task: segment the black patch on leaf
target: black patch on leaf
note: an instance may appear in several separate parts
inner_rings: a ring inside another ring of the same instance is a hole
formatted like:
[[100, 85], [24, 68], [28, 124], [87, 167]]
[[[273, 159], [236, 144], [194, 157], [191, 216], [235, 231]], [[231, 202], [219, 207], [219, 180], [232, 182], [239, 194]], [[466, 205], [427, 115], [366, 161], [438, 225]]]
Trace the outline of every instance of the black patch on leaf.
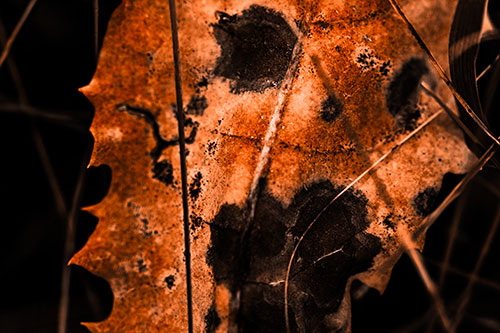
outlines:
[[[195, 141], [199, 125], [200, 124], [196, 121], [194, 121], [190, 118], [186, 118], [185, 121], [184, 126], [185, 124], [185, 128], [191, 127], [191, 130], [187, 136], [186, 135], [185, 142], [187, 144], [191, 144]], [[188, 153], [186, 150], [186, 157]]]
[[386, 97], [386, 105], [389, 111], [395, 118], [397, 125], [407, 130], [415, 129], [416, 122], [420, 117], [420, 112], [417, 107], [418, 97], [418, 90], [422, 77], [429, 72], [426, 62], [422, 59], [418, 58], [412, 58], [405, 63], [395, 75], [389, 85]]
[[341, 101], [339, 100], [335, 94], [331, 94], [322, 102], [321, 107], [320, 114], [322, 119], [327, 122], [330, 123], [334, 122], [342, 112], [343, 110], [343, 105]]
[[196, 201], [198, 198], [201, 191], [201, 184], [202, 176], [201, 172], [198, 172], [193, 178], [193, 179], [190, 185], [189, 186], [189, 194], [191, 198], [192, 201]]
[[202, 226], [202, 225], [204, 222], [202, 218], [195, 213], [191, 213], [190, 215], [191, 225], [191, 230], [195, 231], [197, 229]]
[[[253, 283], [247, 283], [242, 286], [241, 297], [245, 301], [240, 303], [240, 314], [242, 315], [239, 319], [238, 327], [241, 332], [285, 332], [284, 319], [284, 307], [282, 302], [283, 298], [283, 287], [275, 287], [264, 284]], [[291, 332], [298, 332], [296, 322], [292, 319], [296, 316], [294, 311], [291, 307], [289, 310]], [[276, 300], [281, 300], [281, 303]]]
[[155, 163], [152, 170], [153, 174], [153, 178], [158, 180], [166, 185], [172, 185], [174, 180], [173, 173], [173, 167], [171, 163], [166, 160], [163, 160]]
[[392, 65], [390, 60], [387, 60], [380, 65], [378, 69], [379, 73], [378, 74], [384, 78], [388, 76], [391, 68], [392, 68]]
[[388, 214], [390, 215], [386, 216], [382, 222], [382, 223], [393, 231], [395, 231], [395, 223], [393, 222], [393, 218], [392, 214]]
[[323, 20], [320, 20], [313, 22], [313, 25], [318, 27], [325, 31], [331, 28], [331, 24]]
[[217, 143], [214, 141], [212, 141], [208, 143], [206, 151], [209, 155], [213, 156], [215, 154], [217, 147]]
[[145, 264], [143, 259], [138, 259], [137, 261], [138, 269], [139, 273], [142, 273], [148, 270], [147, 265]]
[[208, 106], [207, 101], [205, 96], [196, 95], [192, 95], [190, 100], [187, 106], [186, 107], [186, 114], [199, 116], [203, 115], [205, 110]]
[[170, 276], [165, 277], [164, 281], [166, 284], [168, 288], [168, 289], [172, 289], [174, 287], [175, 283], [175, 277], [172, 275], [168, 275]]
[[428, 187], [422, 191], [414, 198], [413, 202], [413, 206], [415, 210], [419, 215], [424, 216], [428, 215], [435, 209], [439, 192], [435, 187]]
[[241, 246], [240, 239], [243, 232], [242, 228], [238, 228], [238, 222], [244, 221], [244, 217], [243, 210], [235, 205], [229, 205], [225, 204], [220, 208], [219, 212], [215, 218], [210, 224], [212, 245], [208, 250], [207, 259], [208, 263], [212, 266], [216, 279], [218, 283], [224, 283], [231, 286], [235, 283], [234, 278], [238, 254]]
[[140, 229], [139, 229], [145, 238], [148, 238], [152, 236], [153, 232], [151, 231], [149, 231], [149, 221], [145, 218], [141, 218], [140, 220], [142, 223], [142, 225]]
[[360, 67], [364, 70], [368, 70], [376, 68], [378, 60], [378, 57], [371, 51], [367, 49], [366, 49], [357, 56], [356, 61]]
[[208, 333], [215, 333], [217, 329], [221, 323], [221, 320], [216, 309], [215, 305], [213, 304], [209, 309], [204, 319], [205, 325], [205, 332]]
[[[210, 223], [212, 244], [208, 256], [208, 262], [212, 265], [216, 282], [226, 284], [233, 292], [240, 291], [240, 308], [238, 316], [238, 326], [245, 332], [284, 331], [283, 304], [284, 278], [293, 247], [311, 222], [341, 189], [326, 180], [302, 189], [293, 199], [291, 204], [286, 208], [268, 192], [264, 183], [256, 205], [254, 219], [247, 224], [247, 208], [241, 208], [235, 205], [223, 205], [214, 220]], [[293, 301], [290, 305], [291, 325], [303, 331], [330, 331], [323, 319], [326, 315], [337, 310], [343, 298], [346, 284], [349, 277], [370, 268], [374, 256], [381, 250], [379, 238], [365, 232], [369, 224], [367, 217], [367, 200], [362, 193], [349, 190], [320, 216], [299, 247], [291, 272], [289, 296]]]
[[214, 74], [231, 80], [231, 93], [241, 93], [246, 91], [263, 92], [266, 88], [279, 87], [287, 71], [297, 39], [294, 33], [281, 14], [271, 9], [253, 4], [249, 9], [243, 11], [241, 15], [235, 15], [231, 16], [222, 12], [217, 12], [219, 19], [218, 23], [212, 25], [214, 29], [214, 35], [221, 48], [221, 54], [218, 59]]
[[195, 85], [195, 89], [199, 92], [201, 88], [205, 88], [208, 87], [208, 81], [207, 77], [203, 76]]

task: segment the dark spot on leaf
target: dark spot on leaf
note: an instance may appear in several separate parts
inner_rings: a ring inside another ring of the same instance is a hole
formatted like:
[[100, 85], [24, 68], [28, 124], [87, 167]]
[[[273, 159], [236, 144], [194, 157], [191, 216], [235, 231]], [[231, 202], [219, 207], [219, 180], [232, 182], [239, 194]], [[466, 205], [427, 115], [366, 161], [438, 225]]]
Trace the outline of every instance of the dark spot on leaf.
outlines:
[[375, 67], [378, 61], [378, 59], [375, 54], [371, 51], [367, 49], [365, 49], [360, 53], [356, 59], [356, 61], [360, 67], [364, 70], [369, 70]]
[[217, 145], [216, 141], [211, 141], [210, 143], [209, 141], [207, 148], [207, 152], [208, 154], [213, 156], [215, 153], [217, 146]]
[[142, 225], [142, 229], [141, 227], [140, 230], [145, 237], [147, 238], [152, 236], [152, 232], [150, 231], [149, 230], [149, 221], [145, 218], [141, 218]]
[[393, 221], [393, 217], [392, 214], [389, 214], [389, 215], [385, 217], [383, 221], [382, 221], [384, 225], [385, 225], [392, 230], [395, 231], [395, 225]]
[[217, 12], [219, 19], [218, 23], [212, 25], [214, 29], [214, 35], [221, 48], [221, 55], [218, 59], [216, 67], [214, 71], [215, 75], [224, 77], [231, 80], [231, 92], [238, 93], [247, 91], [262, 92], [267, 88], [279, 87], [287, 71], [297, 39], [297, 37], [283, 18], [281, 14], [271, 9], [256, 5], [252, 5], [249, 9], [243, 11], [241, 15], [231, 16], [222, 12]]
[[437, 200], [439, 194], [438, 190], [434, 187], [428, 187], [422, 191], [414, 198], [413, 202], [413, 206], [415, 210], [418, 214], [422, 216], [426, 216], [430, 214], [434, 210], [436, 206]]
[[170, 276], [165, 277], [164, 281], [169, 289], [172, 289], [174, 287], [175, 283], [175, 277], [172, 275], [168, 275]]
[[205, 325], [205, 332], [208, 333], [215, 333], [217, 329], [221, 323], [221, 320], [218, 314], [214, 303], [209, 309], [204, 319]]
[[[283, 299], [283, 288], [278, 288], [263, 284], [253, 284], [249, 283], [242, 286], [241, 296], [245, 301], [240, 304], [241, 309], [240, 312], [246, 316], [239, 323], [240, 332], [285, 332], [283, 306], [276, 306], [276, 300]], [[293, 319], [295, 315], [294, 309], [289, 309], [291, 332], [298, 332], [296, 323]], [[311, 331], [304, 331], [305, 332], [313, 332]]]
[[147, 267], [146, 264], [145, 264], [143, 259], [139, 259], [138, 261], [137, 259], [138, 270], [141, 274], [142, 273], [146, 271], [147, 271]]
[[205, 110], [208, 106], [207, 101], [205, 96], [196, 95], [192, 95], [190, 100], [187, 106], [186, 107], [186, 114], [199, 116], [203, 115]]
[[329, 23], [323, 20], [320, 20], [313, 22], [313, 25], [317, 26], [323, 30], [327, 30], [332, 27], [331, 26]]
[[233, 284], [236, 265], [236, 259], [239, 252], [240, 242], [239, 238], [242, 233], [240, 230], [231, 228], [233, 227], [238, 228], [232, 221], [238, 222], [244, 220], [243, 212], [238, 206], [225, 204], [221, 208], [214, 220], [210, 223], [212, 246], [208, 249], [207, 259], [208, 263], [213, 267], [214, 274], [218, 283], [224, 282], [229, 285]]
[[[373, 71], [376, 78], [385, 78], [389, 75], [392, 65], [390, 60], [382, 61], [373, 51], [368, 49], [364, 49], [357, 57], [356, 60], [357, 64], [365, 71]], [[338, 52], [341, 50], [336, 48]]]
[[[223, 205], [214, 220], [210, 223], [212, 244], [208, 254], [208, 262], [212, 265], [216, 282], [225, 284], [234, 292], [240, 291], [240, 308], [238, 316], [238, 326], [245, 331], [284, 331], [283, 308], [283, 279], [294, 244], [317, 215], [341, 189], [328, 181], [312, 184], [296, 194], [290, 205], [286, 208], [268, 192], [265, 182], [256, 205], [254, 218], [250, 224], [246, 223], [247, 210], [231, 204]], [[291, 273], [289, 297], [294, 300], [290, 305], [291, 325], [301, 331], [327, 331], [324, 316], [337, 310], [343, 298], [346, 284], [349, 277], [370, 267], [374, 256], [380, 251], [381, 245], [378, 238], [365, 232], [369, 224], [367, 217], [367, 200], [362, 193], [349, 190], [321, 215], [304, 240], [298, 250]]]
[[379, 74], [384, 77], [387, 77], [389, 73], [391, 68], [392, 68], [391, 61], [389, 60], [384, 62], [379, 66]]
[[[186, 144], [190, 144], [194, 143], [196, 137], [199, 124], [197, 121], [193, 121], [193, 119], [187, 116], [184, 120], [184, 127], [185, 131], [189, 128], [191, 128], [190, 132], [188, 134], [185, 132], [185, 142]], [[178, 121], [178, 117], [177, 108], [175, 104], [171, 104], [172, 112], [173, 113], [176, 120]], [[178, 143], [178, 139], [176, 137], [176, 143]]]
[[200, 81], [196, 83], [195, 88], [197, 89], [204, 88], [208, 87], [208, 81], [207, 77], [202, 77]]
[[198, 172], [193, 178], [193, 179], [190, 185], [189, 186], [189, 194], [191, 198], [192, 201], [196, 201], [198, 198], [201, 191], [201, 184], [202, 176], [201, 172]]
[[342, 112], [343, 110], [343, 105], [341, 101], [334, 95], [336, 94], [331, 94], [322, 102], [321, 107], [320, 114], [322, 119], [327, 122], [330, 123], [334, 122]]
[[191, 229], [194, 231], [200, 227], [203, 223], [204, 222], [202, 218], [196, 214], [195, 213], [191, 213], [190, 215], [191, 223]]
[[192, 129], [191, 130], [188, 135], [187, 134], [185, 140], [186, 144], [191, 144], [195, 141], [199, 124], [197, 121], [194, 121], [190, 118], [186, 118], [185, 121], [184, 126], [185, 124], [185, 129], [190, 127]]
[[154, 164], [152, 171], [153, 173], [153, 178], [158, 180], [166, 185], [172, 185], [173, 183], [173, 168], [171, 164], [167, 161], [165, 159]]
[[420, 117], [420, 112], [417, 106], [418, 98], [418, 88], [422, 78], [429, 71], [426, 63], [423, 59], [417, 58], [412, 58], [403, 65], [393, 78], [389, 85], [386, 97], [386, 105], [389, 111], [395, 118], [397, 125], [404, 128], [406, 130], [410, 130], [416, 128], [416, 122]]

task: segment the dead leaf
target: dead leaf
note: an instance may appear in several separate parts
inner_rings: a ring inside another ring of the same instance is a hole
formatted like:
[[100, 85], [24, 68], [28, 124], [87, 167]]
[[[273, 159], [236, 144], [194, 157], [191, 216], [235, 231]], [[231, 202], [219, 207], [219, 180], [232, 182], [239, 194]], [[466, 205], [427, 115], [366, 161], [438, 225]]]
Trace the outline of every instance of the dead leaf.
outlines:
[[[450, 105], [454, 103], [449, 93], [434, 73], [422, 52], [388, 1], [188, 1], [177, 3], [186, 124], [188, 174], [190, 197], [194, 331], [278, 331], [284, 330], [284, 289], [287, 267], [295, 245], [312, 221], [316, 220], [301, 242], [291, 267], [288, 294], [291, 328], [300, 331], [347, 329], [350, 315], [348, 289], [354, 277], [382, 292], [399, 255], [397, 231], [402, 225], [411, 232], [431, 210], [445, 172], [464, 173], [473, 160], [460, 131], [450, 120], [435, 101], [418, 88], [422, 80]], [[96, 141], [91, 164], [108, 164], [112, 170], [112, 185], [105, 200], [89, 210], [99, 218], [99, 225], [86, 246], [71, 260], [110, 281], [115, 297], [112, 315], [104, 322], [86, 325], [93, 331], [160, 332], [186, 331], [187, 324], [180, 179], [171, 38], [168, 6], [165, 1], [125, 0], [111, 19], [97, 71], [90, 85], [82, 89], [97, 109], [91, 131]], [[418, 2], [404, 1], [403, 7], [442, 65], [447, 63], [447, 42], [455, 0], [435, 0]], [[389, 156], [353, 185], [354, 180], [389, 151]], [[391, 150], [418, 127], [419, 131], [397, 149]], [[350, 187], [332, 205], [327, 204], [350, 183]]]

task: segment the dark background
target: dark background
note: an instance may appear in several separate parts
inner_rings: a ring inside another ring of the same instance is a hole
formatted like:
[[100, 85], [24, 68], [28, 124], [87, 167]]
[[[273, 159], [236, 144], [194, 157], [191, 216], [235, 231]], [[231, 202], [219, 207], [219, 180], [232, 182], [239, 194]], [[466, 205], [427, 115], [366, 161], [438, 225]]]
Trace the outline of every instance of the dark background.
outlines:
[[[99, 202], [106, 193], [112, 172], [105, 166], [86, 170], [94, 140], [88, 131], [94, 112], [93, 107], [77, 89], [89, 83], [96, 67], [92, 0], [39, 0], [14, 43], [9, 60], [0, 69], [0, 191], [1, 219], [0, 242], [0, 332], [56, 332], [62, 269], [70, 270], [71, 278], [68, 332], [88, 332], [79, 323], [83, 321], [101, 321], [111, 313], [113, 297], [108, 283], [77, 266], [65, 267], [68, 257], [83, 246], [98, 222], [97, 218], [83, 212], [77, 213], [74, 248], [69, 255], [63, 254], [68, 220], [60, 211], [39, 148], [42, 142], [68, 211], [71, 206], [79, 178], [84, 178], [84, 192], [79, 204], [83, 206]], [[428, 233], [424, 256], [432, 277], [437, 281], [449, 235], [449, 230], [457, 207], [463, 210], [458, 234], [450, 264], [454, 270], [449, 272], [441, 293], [451, 315], [467, 282], [466, 276], [473, 268], [499, 207], [500, 195], [500, 177], [497, 169], [488, 166], [466, 189], [464, 198], [451, 205]], [[432, 320], [433, 304], [410, 260], [405, 255], [396, 266], [389, 285], [383, 297], [372, 291], [353, 303], [353, 331], [360, 331], [427, 331]], [[475, 285], [460, 331], [500, 331], [500, 250], [498, 241], [494, 241], [479, 274], [484, 281]], [[28, 0], [1, 0], [0, 5], [0, 43], [2, 47], [25, 9]], [[494, 96], [493, 104], [488, 115], [490, 128], [499, 134], [499, 93], [496, 88], [487, 90], [495, 79], [493, 72], [480, 81], [480, 96]], [[500, 40], [496, 37], [482, 44], [477, 66], [479, 71], [494, 59], [500, 49]], [[99, 14], [99, 45], [103, 38], [108, 19], [120, 0], [101, 0]], [[447, 175], [440, 197], [444, 197], [461, 177], [457, 175]], [[500, 6], [496, 0], [491, 2], [490, 9], [494, 22], [500, 22]], [[432, 330], [442, 331], [437, 319]]]

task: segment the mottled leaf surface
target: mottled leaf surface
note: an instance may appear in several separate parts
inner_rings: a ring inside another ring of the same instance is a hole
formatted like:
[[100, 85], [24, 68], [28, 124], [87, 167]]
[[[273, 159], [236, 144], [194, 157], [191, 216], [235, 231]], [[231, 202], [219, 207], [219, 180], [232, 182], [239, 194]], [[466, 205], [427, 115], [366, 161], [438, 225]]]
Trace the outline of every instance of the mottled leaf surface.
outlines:
[[[185, 111], [193, 270], [193, 298], [195, 331], [224, 331], [237, 327], [243, 331], [284, 331], [284, 278], [292, 250], [304, 231], [331, 199], [388, 150], [440, 109], [437, 103], [418, 88], [423, 80], [451, 106], [453, 102], [405, 26], [387, 1], [242, 1], [178, 1], [178, 13]], [[87, 244], [72, 260], [110, 281], [115, 296], [112, 315], [104, 322], [87, 325], [92, 331], [181, 332], [187, 328], [180, 175], [172, 56], [168, 4], [163, 0], [124, 0], [111, 20], [95, 77], [83, 91], [97, 108], [91, 131], [96, 141], [91, 164], [108, 164], [112, 171], [111, 187], [104, 201], [89, 210], [99, 218], [99, 225]], [[348, 327], [349, 301], [346, 291], [354, 277], [383, 292], [398, 256], [396, 232], [401, 225], [412, 231], [432, 209], [445, 172], [464, 173], [473, 159], [459, 130], [444, 112], [352, 187], [322, 213], [300, 245], [291, 270], [288, 293], [291, 328], [302, 331], [325, 331]], [[404, 1], [403, 7], [440, 62], [447, 65], [447, 43], [455, 0]]]

